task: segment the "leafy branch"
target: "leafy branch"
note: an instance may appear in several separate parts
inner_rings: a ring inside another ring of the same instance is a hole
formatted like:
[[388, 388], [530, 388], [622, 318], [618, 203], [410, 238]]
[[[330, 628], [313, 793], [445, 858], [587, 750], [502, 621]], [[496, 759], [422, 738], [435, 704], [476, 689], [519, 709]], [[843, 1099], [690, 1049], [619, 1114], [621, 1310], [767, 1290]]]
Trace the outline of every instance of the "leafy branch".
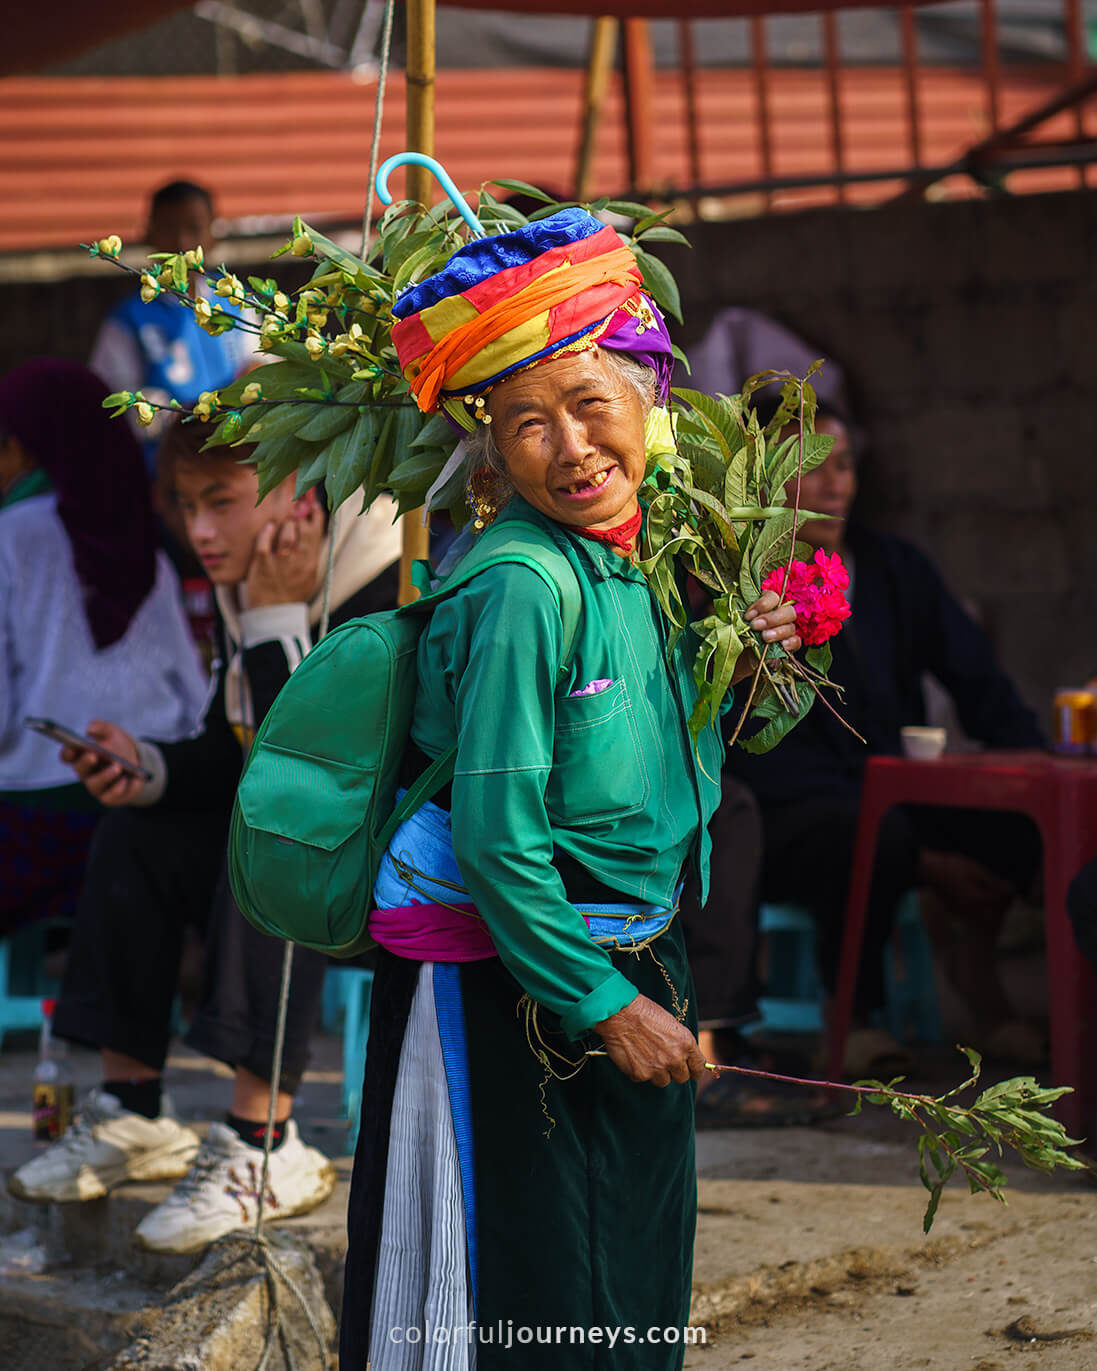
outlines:
[[860, 1115], [864, 1102], [887, 1107], [899, 1118], [921, 1129], [918, 1145], [920, 1178], [930, 1197], [923, 1219], [923, 1231], [929, 1234], [946, 1184], [959, 1171], [967, 1181], [972, 1194], [985, 1192], [1004, 1204], [1007, 1177], [991, 1158], [992, 1152], [1001, 1157], [1006, 1147], [1017, 1153], [1028, 1167], [1047, 1173], [1057, 1170], [1093, 1170], [1088, 1163], [1064, 1150], [1081, 1142], [1067, 1136], [1063, 1125], [1047, 1113], [1051, 1105], [1070, 1091], [1070, 1087], [1043, 1087], [1031, 1076], [1015, 1077], [983, 1089], [967, 1106], [955, 1102], [958, 1096], [977, 1087], [981, 1071], [981, 1055], [971, 1048], [961, 1047], [972, 1072], [960, 1085], [938, 1097], [896, 1090], [904, 1078], [899, 1076], [886, 1083], [870, 1079], [848, 1084], [814, 1081], [746, 1068], [706, 1063], [716, 1074], [727, 1071], [800, 1085], [850, 1092], [856, 1096], [850, 1115]]
[[[407, 200], [391, 204], [379, 220], [373, 246], [363, 259], [297, 218], [290, 238], [273, 256], [289, 255], [315, 263], [309, 282], [295, 290], [282, 290], [275, 280], [250, 275], [244, 282], [224, 267], [208, 271], [201, 246], [183, 253], [153, 254], [140, 269], [121, 263], [122, 241], [115, 234], [86, 248], [140, 278], [142, 299], [168, 296], [193, 312], [200, 327], [214, 336], [234, 330], [250, 335], [268, 364], [188, 406], [155, 402], [140, 392], [119, 391], [105, 402], [116, 414], [133, 410], [139, 422], [151, 425], [159, 408], [217, 424], [210, 444], [248, 445], [264, 494], [296, 471], [298, 495], [322, 480], [332, 509], [361, 487], [366, 506], [382, 491], [395, 496], [400, 514], [422, 505], [457, 444], [456, 428], [472, 426], [460, 400], [447, 402], [451, 419], [421, 414], [401, 374], [390, 335], [396, 298], [408, 286], [437, 272], [469, 237], [465, 222], [447, 200], [432, 208]], [[636, 253], [647, 290], [666, 311], [680, 318], [679, 295], [672, 274], [643, 244], [686, 240], [646, 205], [601, 198], [587, 206], [594, 214], [603, 210], [636, 220], [628, 242]], [[489, 234], [523, 226], [565, 207], [545, 193], [520, 181], [492, 184], [533, 197], [543, 206], [528, 216], [499, 201], [484, 185], [477, 195], [476, 214]], [[438, 491], [431, 503], [448, 510], [458, 527], [467, 520], [463, 473], [458, 473]]]
[[[795, 557], [810, 560], [811, 550], [796, 540], [802, 519], [821, 517], [800, 509], [800, 478], [827, 458], [834, 438], [814, 433], [816, 398], [810, 380], [819, 362], [801, 379], [784, 372], [766, 372], [749, 379], [738, 396], [711, 396], [689, 389], [675, 390], [676, 452], [658, 456], [648, 479], [652, 490], [641, 565], [677, 637], [690, 619], [676, 567], [680, 562], [708, 589], [712, 598], [711, 614], [689, 625], [700, 641], [693, 669], [698, 698], [689, 725], [694, 742], [721, 711], [743, 650], [752, 647], [757, 658], [746, 699], [729, 742], [738, 741], [749, 718], [758, 727], [740, 744], [750, 752], [767, 752], [802, 718], [825, 687], [836, 689], [826, 676], [832, 658], [826, 642], [807, 649], [802, 662], [777, 646], [768, 646], [752, 630], [745, 611], [758, 598], [767, 574], [783, 569], [782, 584], [787, 585]], [[773, 418], [763, 428], [749, 402], [757, 390], [779, 380], [781, 399]]]

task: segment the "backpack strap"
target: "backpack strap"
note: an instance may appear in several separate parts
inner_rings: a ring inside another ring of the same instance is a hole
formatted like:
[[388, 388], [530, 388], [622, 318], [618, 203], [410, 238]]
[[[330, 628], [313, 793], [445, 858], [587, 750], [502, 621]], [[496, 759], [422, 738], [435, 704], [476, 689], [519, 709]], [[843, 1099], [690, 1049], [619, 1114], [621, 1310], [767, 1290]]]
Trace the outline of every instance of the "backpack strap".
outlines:
[[[546, 530], [526, 520], [510, 519], [499, 525], [492, 525], [481, 537], [442, 586], [404, 607], [405, 611], [430, 611], [482, 572], [493, 566], [516, 563], [529, 567], [555, 592], [561, 613], [563, 649], [557, 680], [565, 678], [570, 667], [582, 611], [582, 599], [576, 572]], [[376, 838], [376, 850], [382, 854], [400, 825], [453, 778], [458, 750], [455, 746], [435, 758], [409, 787]]]

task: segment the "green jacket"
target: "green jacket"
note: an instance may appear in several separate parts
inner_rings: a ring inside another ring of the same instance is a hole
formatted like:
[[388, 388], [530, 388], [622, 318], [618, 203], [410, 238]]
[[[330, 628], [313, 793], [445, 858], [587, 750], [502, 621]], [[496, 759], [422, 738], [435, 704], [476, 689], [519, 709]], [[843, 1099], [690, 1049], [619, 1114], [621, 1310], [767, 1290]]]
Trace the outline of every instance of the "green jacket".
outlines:
[[[435, 609], [419, 646], [419, 687], [411, 736], [432, 757], [459, 743], [452, 794], [452, 844], [469, 893], [488, 926], [503, 962], [532, 998], [559, 1015], [572, 1038], [628, 1004], [637, 992], [604, 950], [590, 941], [582, 917], [570, 903], [552, 857], [556, 848], [627, 900], [671, 905], [686, 862], [693, 858], [706, 894], [709, 848], [707, 824], [718, 803], [723, 746], [715, 727], [701, 736], [701, 768], [690, 743], [686, 724], [696, 695], [690, 666], [696, 642], [684, 634], [668, 663], [664, 619], [640, 571], [607, 547], [572, 535], [515, 496], [499, 518], [519, 517], [548, 529], [576, 572], [584, 605], [567, 679], [556, 683], [563, 652], [561, 619], [553, 591], [534, 572], [518, 564], [490, 568]], [[571, 695], [596, 679], [614, 683], [593, 696]]]

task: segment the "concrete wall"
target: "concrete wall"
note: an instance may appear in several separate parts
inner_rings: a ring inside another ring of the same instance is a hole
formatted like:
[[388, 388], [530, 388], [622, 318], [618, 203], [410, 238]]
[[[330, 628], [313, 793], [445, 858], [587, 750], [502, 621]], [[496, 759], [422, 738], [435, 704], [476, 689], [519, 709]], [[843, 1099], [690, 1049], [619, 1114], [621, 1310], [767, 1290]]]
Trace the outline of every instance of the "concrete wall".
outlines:
[[936, 559], [954, 590], [977, 608], [1006, 666], [1043, 719], [1054, 687], [1097, 675], [1097, 464], [1092, 424], [1097, 388], [1097, 193], [1082, 193], [938, 204], [897, 205], [872, 211], [836, 210], [701, 226], [692, 234], [695, 248], [665, 253], [683, 285], [686, 342], [700, 335], [715, 310], [734, 303], [769, 312], [844, 366], [866, 432], [861, 508], [872, 521], [912, 539]]
[[[845, 367], [867, 435], [862, 507], [870, 519], [913, 539], [936, 558], [957, 594], [975, 604], [1007, 667], [1043, 717], [1053, 688], [1097, 674], [1097, 580], [1092, 571], [1097, 540], [1097, 487], [1091, 423], [1097, 392], [1097, 192], [898, 206], [872, 210], [829, 210], [697, 226], [693, 248], [665, 251], [681, 282], [687, 324], [682, 341], [698, 338], [717, 309], [734, 303], [762, 309], [783, 321]], [[48, 352], [86, 358], [98, 319], [126, 283], [103, 268], [103, 274], [59, 284], [0, 286], [0, 372], [25, 355]], [[234, 268], [269, 274], [271, 267], [233, 262]]]

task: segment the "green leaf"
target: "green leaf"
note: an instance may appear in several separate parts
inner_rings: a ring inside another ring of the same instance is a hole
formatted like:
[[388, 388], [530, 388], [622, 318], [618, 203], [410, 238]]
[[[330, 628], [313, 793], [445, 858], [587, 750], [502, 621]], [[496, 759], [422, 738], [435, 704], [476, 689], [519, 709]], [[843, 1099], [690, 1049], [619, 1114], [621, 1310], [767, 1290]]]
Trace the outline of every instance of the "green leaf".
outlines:
[[489, 183], [503, 189], [527, 196], [557, 208], [557, 203], [553, 197], [544, 191], [524, 181], [513, 179], [500, 179], [496, 178]]
[[392, 436], [396, 421], [395, 412], [390, 408], [385, 414], [373, 452], [364, 486], [364, 504], [370, 503], [384, 487], [391, 467], [392, 453]]
[[300, 403], [254, 406], [259, 412], [259, 419], [252, 423], [249, 430], [249, 441], [263, 441], [298, 435], [302, 427], [316, 412], [317, 407], [314, 403], [302, 402]]
[[644, 284], [648, 292], [662, 310], [681, 323], [682, 319], [680, 297], [678, 287], [672, 272], [660, 259], [646, 252], [641, 248], [635, 246], [633, 250], [642, 275]]
[[[799, 453], [799, 444], [794, 434], [794, 440], [788, 450], [772, 469], [766, 472], [766, 478], [772, 490], [782, 488], [795, 477], [800, 466]], [[816, 468], [825, 461], [833, 446], [834, 436], [827, 434], [807, 434], [804, 439], [803, 448], [804, 454], [802, 471], [806, 473]]]
[[332, 261], [351, 280], [361, 289], [370, 290], [380, 278], [380, 274], [352, 253], [335, 243], [306, 223], [301, 230], [311, 238], [317, 256]]
[[[825, 642], [819, 645], [808, 648], [804, 654], [807, 664], [816, 671], [825, 676], [828, 672], [832, 664], [832, 650], [830, 642]], [[973, 1049], [964, 1049], [973, 1053]], [[980, 1054], [974, 1053], [976, 1059]]]
[[605, 212], [634, 220], [642, 220], [651, 216], [651, 206], [636, 201], [618, 200], [609, 200], [604, 203], [603, 208]]
[[[554, 214], [565, 208], [580, 208], [579, 202], [574, 201], [566, 202], [551, 202], [541, 209], [533, 212], [528, 217], [530, 223], [537, 222]], [[589, 210], [593, 206], [587, 206]]]
[[349, 427], [357, 419], [357, 409], [351, 405], [342, 405], [328, 404], [315, 407], [311, 417], [299, 428], [298, 437], [303, 440], [327, 442]]
[[728, 465], [725, 473], [723, 495], [726, 505], [736, 508], [744, 508], [748, 497], [749, 487], [749, 456], [744, 447]]
[[482, 201], [478, 211], [478, 216], [485, 228], [494, 230], [525, 227], [528, 222], [527, 217], [512, 206], [500, 203], [484, 191]]
[[410, 442], [410, 448], [426, 448], [443, 447], [448, 443], [450, 452], [453, 448], [455, 436], [453, 429], [443, 414], [435, 414], [427, 419], [418, 433]]
[[776, 516], [765, 521], [755, 540], [751, 560], [752, 570], [759, 585], [769, 569], [786, 560], [793, 534], [795, 519], [792, 511], [785, 509]]
[[704, 491], [695, 487], [689, 493], [690, 497], [707, 509], [714, 515], [715, 521], [726, 546], [732, 549], [737, 549], [738, 543], [732, 526], [731, 515], [720, 500]]
[[324, 478], [327, 465], [327, 452], [326, 447], [318, 452], [311, 462], [298, 468], [295, 490], [295, 498], [299, 498]]
[[373, 409], [362, 409], [353, 426], [335, 438], [327, 449], [327, 468], [325, 484], [330, 509], [334, 512], [365, 479], [368, 472], [378, 429], [377, 412]]
[[395, 273], [393, 279], [393, 289], [398, 292], [411, 283], [414, 277], [428, 267], [434, 264], [439, 255], [437, 246], [431, 244], [422, 247], [408, 256]]
[[422, 503], [422, 499], [430, 485], [438, 474], [440, 468], [437, 453], [433, 451], [426, 452], [418, 450], [406, 456], [391, 470], [387, 483], [395, 493], [417, 497], [417, 503]]
[[801, 703], [801, 712], [797, 714], [790, 713], [787, 709], [768, 722], [764, 728], [750, 738], [744, 739], [740, 737], [739, 744], [745, 751], [753, 755], [760, 755], [771, 750], [805, 717], [815, 693], [804, 683], [800, 683], [797, 688], [797, 694]]
[[[716, 441], [723, 456], [728, 461], [743, 445], [743, 435], [739, 422], [723, 402], [697, 390], [675, 388], [672, 394], [690, 406], [692, 420], [711, 436]], [[745, 498], [736, 503], [745, 503]]]
[[643, 242], [656, 241], [680, 243], [687, 246], [691, 246], [689, 239], [680, 231], [667, 225], [659, 224], [647, 229], [636, 233], [637, 240]]
[[274, 489], [304, 462], [311, 462], [316, 449], [312, 445], [302, 444], [293, 433], [277, 438], [268, 439], [258, 444], [254, 456], [259, 476], [258, 499], [261, 500]]

